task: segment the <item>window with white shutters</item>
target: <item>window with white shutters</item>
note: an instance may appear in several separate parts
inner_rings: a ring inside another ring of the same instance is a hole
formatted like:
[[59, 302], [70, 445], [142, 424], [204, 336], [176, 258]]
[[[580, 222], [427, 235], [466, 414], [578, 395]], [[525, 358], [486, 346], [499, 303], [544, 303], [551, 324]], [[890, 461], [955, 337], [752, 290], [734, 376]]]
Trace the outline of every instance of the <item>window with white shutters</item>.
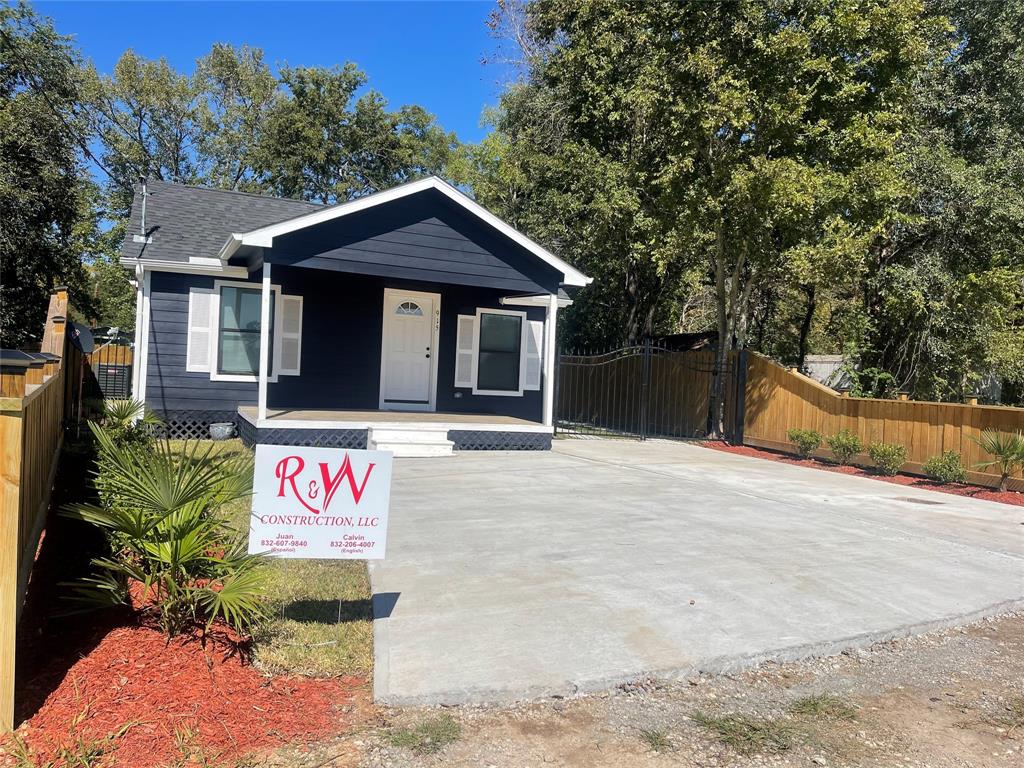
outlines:
[[213, 311], [213, 290], [203, 288], [191, 288], [189, 292], [189, 302], [187, 328], [186, 357], [186, 370], [190, 372], [209, 372], [211, 368], [211, 341], [215, 319]]
[[300, 375], [301, 351], [302, 315], [303, 301], [301, 296], [281, 295], [281, 303], [279, 331], [279, 341], [275, 348], [279, 350], [279, 356], [275, 363], [276, 372], [280, 375]]
[[454, 386], [470, 388], [474, 386], [474, 378], [473, 373], [475, 352], [474, 347], [476, 316], [459, 315], [457, 319], [457, 328], [455, 378]]
[[526, 364], [524, 390], [541, 390], [542, 373], [544, 321], [529, 321], [526, 336]]

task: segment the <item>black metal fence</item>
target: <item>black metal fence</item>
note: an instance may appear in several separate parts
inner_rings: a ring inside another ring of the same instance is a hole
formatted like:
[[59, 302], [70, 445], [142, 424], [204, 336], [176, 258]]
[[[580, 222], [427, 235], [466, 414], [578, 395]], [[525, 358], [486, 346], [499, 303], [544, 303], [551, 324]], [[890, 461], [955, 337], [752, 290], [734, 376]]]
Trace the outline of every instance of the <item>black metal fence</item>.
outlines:
[[[622, 347], [604, 352], [566, 353], [560, 354], [556, 382], [556, 430], [562, 434], [614, 436], [640, 438], [696, 438], [708, 435], [711, 391], [715, 374], [715, 356], [712, 350], [676, 351], [648, 342], [640, 345]], [[731, 353], [721, 374], [724, 378], [726, 435], [734, 440], [742, 432], [744, 353]]]

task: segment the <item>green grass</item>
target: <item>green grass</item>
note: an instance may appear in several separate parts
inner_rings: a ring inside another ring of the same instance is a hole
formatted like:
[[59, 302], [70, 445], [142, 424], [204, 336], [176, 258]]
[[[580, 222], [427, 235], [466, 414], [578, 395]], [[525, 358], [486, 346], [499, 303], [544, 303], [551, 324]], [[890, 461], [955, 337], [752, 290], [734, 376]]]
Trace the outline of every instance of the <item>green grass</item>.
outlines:
[[1020, 729], [1024, 729], [1024, 696], [1012, 698], [1005, 706], [1004, 711], [994, 718], [994, 722], [999, 726], [1004, 727], [1009, 735]]
[[658, 752], [666, 751], [671, 747], [671, 743], [668, 737], [668, 732], [664, 729], [642, 729], [639, 734], [642, 741], [644, 741], [651, 750]]
[[743, 754], [784, 752], [793, 746], [795, 734], [791, 726], [778, 720], [756, 718], [739, 715], [713, 715], [697, 711], [690, 717], [694, 722], [712, 734], [721, 742]]
[[388, 735], [388, 741], [393, 746], [408, 749], [419, 755], [433, 754], [459, 739], [461, 734], [461, 727], [449, 714], [443, 714], [423, 721], [412, 729], [392, 729]]
[[[271, 607], [271, 618], [256, 632], [254, 654], [257, 666], [268, 673], [328, 677], [347, 675], [368, 676], [372, 670], [372, 619], [369, 578], [365, 561], [357, 560], [272, 560], [267, 566], [265, 576], [265, 595]], [[248, 532], [251, 501], [244, 498], [224, 506], [220, 512], [241, 532]], [[204, 445], [214, 445], [213, 455], [230, 455], [249, 451], [237, 440], [219, 442], [203, 441]], [[184, 447], [184, 441], [172, 441], [172, 446]]]
[[817, 718], [828, 718], [838, 720], [854, 720], [856, 716], [856, 708], [841, 697], [828, 693], [819, 694], [803, 697], [793, 702], [788, 709], [791, 714]]

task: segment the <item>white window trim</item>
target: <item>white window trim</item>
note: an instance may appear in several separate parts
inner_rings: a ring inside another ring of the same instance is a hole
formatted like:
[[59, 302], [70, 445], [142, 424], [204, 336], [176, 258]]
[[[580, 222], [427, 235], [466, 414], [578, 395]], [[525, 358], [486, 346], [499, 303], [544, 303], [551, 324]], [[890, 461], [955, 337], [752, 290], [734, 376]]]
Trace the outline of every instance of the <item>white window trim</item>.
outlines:
[[[474, 329], [472, 366], [472, 376], [473, 386], [472, 391], [473, 395], [522, 397], [525, 389], [525, 373], [527, 350], [527, 341], [526, 334], [529, 333], [527, 313], [523, 311], [485, 308], [478, 307], [476, 311], [476, 321]], [[521, 318], [520, 357], [518, 390], [486, 390], [478, 388], [478, 378], [479, 344], [481, 328], [481, 314], [492, 314], [517, 316]]]
[[[211, 348], [210, 381], [239, 382], [258, 382], [258, 374], [224, 374], [218, 373], [219, 364], [220, 304], [221, 288], [232, 287], [260, 291], [260, 283], [215, 280], [211, 300]], [[268, 382], [278, 382], [278, 367], [277, 360], [280, 347], [281, 325], [280, 313], [282, 309], [280, 285], [271, 285], [271, 290], [275, 294], [274, 303], [274, 358], [271, 362], [271, 375], [267, 377]]]

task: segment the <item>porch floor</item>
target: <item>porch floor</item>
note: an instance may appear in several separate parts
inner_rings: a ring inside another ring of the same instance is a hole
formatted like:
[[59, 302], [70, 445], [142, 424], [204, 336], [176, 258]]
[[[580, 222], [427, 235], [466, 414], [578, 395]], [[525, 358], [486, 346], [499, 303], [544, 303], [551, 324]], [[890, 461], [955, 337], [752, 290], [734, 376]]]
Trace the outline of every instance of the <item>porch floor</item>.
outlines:
[[[552, 431], [539, 422], [504, 415], [436, 412], [324, 409], [268, 409], [266, 419], [259, 423], [259, 427], [288, 427], [339, 426], [350, 427], [388, 424], [427, 425], [444, 425], [454, 428], [478, 429], [484, 427], [509, 429], [513, 431]], [[251, 423], [257, 424], [257, 408], [253, 406], [239, 406], [238, 413]]]

